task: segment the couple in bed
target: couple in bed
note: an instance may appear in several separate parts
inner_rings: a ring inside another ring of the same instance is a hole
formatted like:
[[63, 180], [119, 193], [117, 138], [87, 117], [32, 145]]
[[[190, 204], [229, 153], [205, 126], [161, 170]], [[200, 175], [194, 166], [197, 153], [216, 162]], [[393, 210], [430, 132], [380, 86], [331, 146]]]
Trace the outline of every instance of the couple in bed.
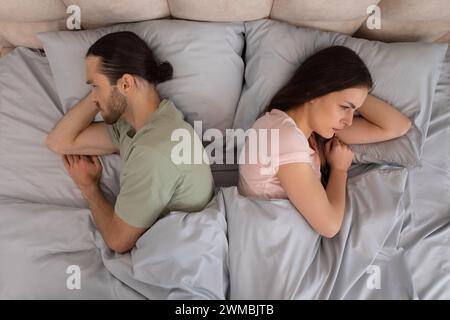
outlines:
[[[95, 224], [109, 247], [116, 252], [127, 252], [133, 247], [140, 236], [161, 216], [172, 210], [194, 212], [202, 210], [212, 197], [214, 186], [209, 164], [175, 164], [171, 159], [171, 151], [177, 142], [170, 140], [173, 130], [183, 128], [189, 131], [195, 139], [199, 139], [190, 125], [184, 121], [182, 113], [168, 100], [161, 100], [155, 86], [171, 78], [173, 69], [168, 62], [158, 63], [146, 43], [130, 31], [107, 34], [91, 46], [85, 56], [87, 83], [91, 85], [91, 92], [68, 112], [48, 135], [46, 143], [51, 150], [62, 155], [66, 170], [80, 189], [89, 204]], [[268, 112], [255, 122], [253, 129], [279, 130], [279, 165], [273, 175], [261, 174], [260, 163], [240, 165], [239, 191], [242, 195], [266, 199], [287, 197], [320, 235], [331, 237], [338, 232], [343, 218], [347, 172], [354, 154], [345, 144], [356, 143], [368, 143], [396, 138], [406, 133], [411, 124], [407, 118], [390, 105], [368, 94], [373, 83], [368, 70], [360, 58], [352, 51], [344, 47], [330, 47], [313, 55], [303, 62], [290, 81], [275, 96], [268, 107]], [[105, 199], [99, 186], [102, 167], [97, 155], [104, 155], [119, 152], [123, 162], [120, 184], [120, 192], [114, 207]], [[92, 122], [99, 111], [105, 122]], [[241, 155], [248, 155], [248, 139]], [[362, 117], [352, 117], [356, 109]]]

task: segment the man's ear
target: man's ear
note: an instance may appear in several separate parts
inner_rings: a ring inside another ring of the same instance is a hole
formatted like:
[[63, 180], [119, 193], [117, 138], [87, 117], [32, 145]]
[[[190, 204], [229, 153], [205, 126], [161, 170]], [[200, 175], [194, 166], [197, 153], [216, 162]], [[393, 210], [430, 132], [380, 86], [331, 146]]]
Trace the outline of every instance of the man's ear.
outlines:
[[136, 86], [135, 77], [129, 74], [124, 74], [118, 81], [118, 85], [120, 92], [126, 95], [127, 94], [132, 90], [134, 90]]

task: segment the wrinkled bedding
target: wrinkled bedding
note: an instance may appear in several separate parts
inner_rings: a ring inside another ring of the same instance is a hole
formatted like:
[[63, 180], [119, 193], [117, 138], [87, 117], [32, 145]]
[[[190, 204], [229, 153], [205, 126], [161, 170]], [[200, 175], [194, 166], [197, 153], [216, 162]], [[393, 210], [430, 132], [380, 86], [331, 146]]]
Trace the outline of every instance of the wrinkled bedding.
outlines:
[[[141, 237], [132, 252], [121, 255], [108, 249], [94, 225], [86, 202], [65, 171], [61, 159], [45, 147], [45, 137], [63, 114], [46, 57], [23, 48], [19, 48], [0, 61], [0, 299], [336, 299], [450, 299], [450, 195], [449, 180], [450, 62], [442, 75], [436, 93], [428, 135], [420, 165], [409, 169], [379, 165], [359, 165], [351, 169], [348, 185], [346, 215], [341, 232], [333, 239], [319, 238], [287, 200], [261, 201], [240, 197], [235, 187], [217, 188], [215, 197], [203, 211], [192, 214], [173, 212], [161, 219]], [[113, 203], [118, 193], [121, 159], [116, 155], [102, 157], [103, 170], [101, 186], [107, 199]], [[67, 289], [68, 266], [79, 266], [81, 274], [81, 289]]]

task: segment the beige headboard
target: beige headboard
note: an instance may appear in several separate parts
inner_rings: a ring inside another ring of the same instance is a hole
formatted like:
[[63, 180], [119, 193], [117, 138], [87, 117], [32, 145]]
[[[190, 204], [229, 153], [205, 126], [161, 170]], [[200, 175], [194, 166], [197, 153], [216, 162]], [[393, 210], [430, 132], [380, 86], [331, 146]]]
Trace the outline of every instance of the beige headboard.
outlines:
[[[80, 8], [81, 28], [88, 29], [118, 23], [167, 18], [207, 21], [246, 21], [267, 18], [285, 21], [298, 25], [351, 34], [364, 38], [388, 41], [450, 42], [450, 0], [288, 0], [0, 0], [0, 55], [5, 54], [16, 46], [23, 46], [41, 49], [41, 44], [35, 35], [39, 31], [66, 30], [66, 20], [72, 13], [65, 13], [70, 5], [76, 5]], [[381, 22], [380, 29], [369, 29], [367, 25], [371, 5], [375, 5]]]

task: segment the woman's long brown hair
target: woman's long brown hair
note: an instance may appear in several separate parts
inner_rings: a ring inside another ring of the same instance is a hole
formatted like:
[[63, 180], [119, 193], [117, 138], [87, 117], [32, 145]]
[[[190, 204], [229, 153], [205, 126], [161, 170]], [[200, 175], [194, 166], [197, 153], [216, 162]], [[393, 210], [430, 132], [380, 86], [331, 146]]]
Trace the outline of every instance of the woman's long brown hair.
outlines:
[[[361, 58], [352, 50], [343, 46], [331, 46], [317, 52], [306, 59], [295, 72], [293, 76], [284, 87], [279, 90], [270, 103], [266, 111], [270, 111], [275, 108], [284, 111], [294, 108], [301, 107], [307, 102], [314, 99], [325, 95], [329, 93], [355, 87], [364, 87], [370, 90], [373, 85], [372, 79], [369, 70]], [[310, 142], [316, 142], [317, 147], [321, 162], [322, 185], [326, 187], [328, 180], [330, 169], [325, 156], [325, 145], [328, 140], [318, 134], [313, 133], [310, 138]]]

